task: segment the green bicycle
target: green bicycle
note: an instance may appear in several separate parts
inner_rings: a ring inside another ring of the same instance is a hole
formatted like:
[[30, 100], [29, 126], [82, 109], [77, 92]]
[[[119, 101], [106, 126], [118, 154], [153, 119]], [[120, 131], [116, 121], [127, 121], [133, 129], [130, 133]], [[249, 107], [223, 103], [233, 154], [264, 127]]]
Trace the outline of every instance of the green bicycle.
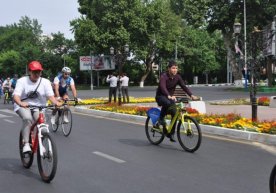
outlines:
[[4, 96], [3, 103], [6, 104], [10, 104], [8, 103], [12, 100], [10, 94], [9, 89], [5, 89], [4, 92]]
[[192, 100], [188, 98], [182, 98], [177, 100], [180, 103], [176, 103], [176, 113], [168, 127], [161, 127], [158, 122], [160, 114], [160, 109], [156, 108], [152, 108], [147, 111], [148, 116], [145, 123], [145, 129], [146, 135], [151, 144], [158, 145], [163, 141], [165, 137], [165, 133], [170, 133], [172, 129], [175, 122], [178, 121], [177, 128], [176, 132], [178, 141], [181, 146], [185, 151], [193, 153], [200, 147], [202, 138], [201, 128], [196, 120], [188, 114], [187, 109], [188, 100]]

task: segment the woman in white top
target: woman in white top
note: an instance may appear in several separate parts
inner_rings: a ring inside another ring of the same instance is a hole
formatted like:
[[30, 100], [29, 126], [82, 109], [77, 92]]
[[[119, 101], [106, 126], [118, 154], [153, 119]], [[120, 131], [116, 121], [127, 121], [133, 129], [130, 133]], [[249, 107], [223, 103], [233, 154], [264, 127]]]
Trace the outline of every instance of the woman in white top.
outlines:
[[47, 98], [55, 105], [59, 106], [62, 104], [55, 99], [51, 84], [49, 80], [41, 77], [42, 71], [43, 69], [41, 64], [37, 61], [33, 61], [28, 64], [29, 75], [21, 78], [17, 80], [17, 83], [13, 94], [14, 104], [14, 111], [21, 117], [23, 122], [22, 129], [24, 145], [23, 149], [23, 153], [30, 152], [31, 150], [29, 142], [30, 127], [31, 127], [33, 120], [37, 120], [39, 113], [37, 109], [29, 109], [27, 105], [45, 105], [47, 102]]

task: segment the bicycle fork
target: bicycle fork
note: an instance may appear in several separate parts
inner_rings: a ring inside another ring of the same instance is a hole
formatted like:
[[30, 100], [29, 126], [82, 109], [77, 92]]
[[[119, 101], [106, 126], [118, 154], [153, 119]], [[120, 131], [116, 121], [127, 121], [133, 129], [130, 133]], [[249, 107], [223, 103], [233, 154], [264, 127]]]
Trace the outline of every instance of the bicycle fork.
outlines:
[[[38, 129], [38, 138], [39, 146], [40, 154], [43, 158], [44, 156], [44, 154], [46, 150], [47, 149], [43, 146], [42, 141], [43, 134], [41, 133], [49, 133], [48, 125], [43, 123], [37, 125]], [[52, 156], [52, 148], [51, 141], [48, 139], [47, 138], [49, 146], [49, 151]]]
[[191, 135], [192, 130], [190, 121], [191, 120], [187, 119], [187, 123], [185, 123], [185, 119], [184, 119], [186, 114], [182, 112], [181, 111], [180, 117], [181, 115], [180, 119], [182, 126], [183, 124], [184, 129], [183, 133], [184, 131], [184, 133], [189, 135], [190, 133]]

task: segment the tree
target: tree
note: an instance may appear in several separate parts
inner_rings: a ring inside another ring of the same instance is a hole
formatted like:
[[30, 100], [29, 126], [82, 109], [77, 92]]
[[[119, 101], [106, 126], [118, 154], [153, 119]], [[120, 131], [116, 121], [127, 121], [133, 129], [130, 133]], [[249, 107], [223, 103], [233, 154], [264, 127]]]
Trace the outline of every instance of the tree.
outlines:
[[180, 33], [181, 29], [181, 20], [170, 9], [168, 5], [169, 1], [167, 0], [144, 1], [138, 0], [131, 0], [127, 1], [123, 0], [89, 0], [79, 0], [80, 7], [79, 10], [83, 16], [71, 22], [75, 36], [76, 42], [81, 52], [88, 54], [91, 51], [98, 54], [105, 53], [109, 53], [109, 49], [112, 45], [115, 48], [120, 49], [127, 43], [130, 45], [131, 51], [135, 56], [137, 61], [141, 60], [145, 62], [146, 69], [141, 79], [141, 83], [145, 80], [152, 68], [152, 64], [155, 60], [158, 49], [167, 57], [174, 47], [172, 43]]

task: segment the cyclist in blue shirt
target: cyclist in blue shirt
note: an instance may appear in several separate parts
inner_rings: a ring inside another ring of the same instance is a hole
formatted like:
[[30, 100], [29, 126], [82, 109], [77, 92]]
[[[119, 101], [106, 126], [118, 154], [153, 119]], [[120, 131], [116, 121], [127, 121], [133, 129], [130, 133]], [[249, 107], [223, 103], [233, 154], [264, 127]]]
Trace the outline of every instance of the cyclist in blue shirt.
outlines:
[[75, 86], [74, 79], [70, 76], [71, 70], [69, 67], [63, 67], [62, 69], [62, 73], [55, 77], [54, 80], [54, 91], [55, 95], [57, 98], [68, 99], [68, 87], [70, 87], [72, 91], [73, 96], [76, 100], [77, 98], [77, 92]]
[[[63, 67], [62, 69], [62, 73], [55, 77], [54, 80], [54, 88], [55, 98], [56, 96], [59, 101], [59, 99], [63, 99], [64, 100], [69, 99], [68, 92], [68, 87], [70, 87], [71, 88], [74, 99], [77, 100], [77, 93], [75, 85], [74, 80], [70, 75], [71, 73], [71, 69], [68, 67]], [[55, 117], [56, 111], [53, 111], [52, 117], [51, 118], [51, 122], [54, 123], [55, 121]]]
[[18, 76], [16, 73], [13, 78], [11, 80], [11, 85], [12, 89], [15, 89], [18, 77]]

